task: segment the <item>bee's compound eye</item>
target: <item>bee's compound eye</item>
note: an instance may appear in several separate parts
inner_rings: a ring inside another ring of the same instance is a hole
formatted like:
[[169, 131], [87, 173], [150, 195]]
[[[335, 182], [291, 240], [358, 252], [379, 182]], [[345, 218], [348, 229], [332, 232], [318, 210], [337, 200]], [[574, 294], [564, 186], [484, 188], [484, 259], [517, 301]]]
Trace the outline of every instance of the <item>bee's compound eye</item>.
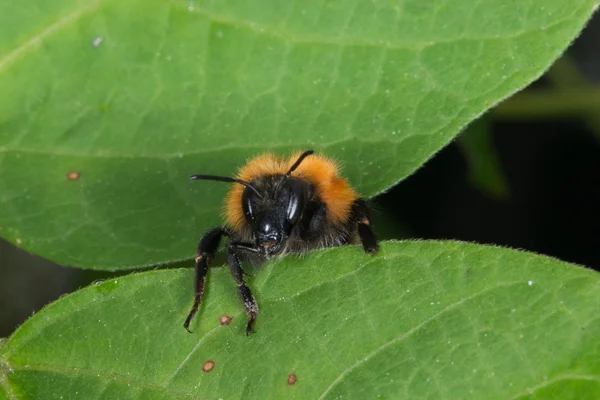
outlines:
[[254, 214], [253, 213], [252, 203], [249, 199], [247, 203], [247, 209], [246, 214], [251, 218], [253, 218]]
[[288, 222], [292, 225], [296, 223], [299, 217], [300, 211], [299, 203], [300, 198], [294, 194], [291, 195], [287, 207], [286, 213], [287, 219]]
[[306, 193], [305, 186], [301, 183], [295, 180], [289, 182], [289, 187], [287, 195], [286, 218], [286, 225], [289, 227], [293, 227], [297, 223], [299, 219], [305, 204], [305, 199]]
[[252, 200], [252, 193], [251, 191], [250, 193], [248, 189], [245, 189], [242, 198], [242, 208], [245, 216], [248, 221], [250, 221], [254, 220], [254, 216]]

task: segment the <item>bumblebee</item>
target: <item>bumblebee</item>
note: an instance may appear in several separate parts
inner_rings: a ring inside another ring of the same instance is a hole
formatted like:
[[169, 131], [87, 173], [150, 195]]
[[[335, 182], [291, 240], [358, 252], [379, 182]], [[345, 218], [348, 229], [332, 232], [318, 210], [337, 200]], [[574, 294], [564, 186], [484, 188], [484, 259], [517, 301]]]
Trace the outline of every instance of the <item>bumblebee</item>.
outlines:
[[203, 297], [209, 262], [214, 257], [223, 235], [227, 238], [227, 261], [232, 275], [238, 287], [238, 292], [248, 317], [246, 335], [253, 333], [253, 325], [259, 311], [255, 298], [244, 280], [243, 261], [256, 265], [272, 257], [289, 253], [299, 253], [318, 248], [339, 246], [360, 241], [367, 254], [379, 251], [377, 241], [370, 224], [368, 208], [364, 199], [360, 198], [345, 179], [339, 177], [339, 169], [334, 161], [309, 151], [283, 159], [271, 154], [264, 154], [250, 160], [239, 171], [236, 178], [208, 175], [191, 175], [191, 180], [210, 180], [235, 183], [227, 198], [225, 209], [226, 225], [209, 230], [199, 241], [195, 260], [194, 303], [184, 323], [184, 328], [190, 333], [189, 324], [197, 312]]

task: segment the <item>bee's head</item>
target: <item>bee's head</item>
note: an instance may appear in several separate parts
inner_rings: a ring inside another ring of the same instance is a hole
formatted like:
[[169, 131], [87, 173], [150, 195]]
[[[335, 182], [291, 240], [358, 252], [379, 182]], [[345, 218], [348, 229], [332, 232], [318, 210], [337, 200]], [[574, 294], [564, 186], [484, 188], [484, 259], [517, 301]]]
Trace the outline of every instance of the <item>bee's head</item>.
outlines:
[[260, 177], [248, 182], [234, 178], [206, 175], [192, 175], [190, 179], [200, 179], [239, 183], [245, 186], [242, 196], [242, 208], [244, 217], [251, 229], [256, 250], [267, 256], [276, 254], [285, 249], [285, 243], [294, 227], [300, 219], [309, 195], [310, 185], [306, 182], [290, 175], [306, 157], [314, 153], [311, 149], [302, 154], [286, 173]]
[[300, 179], [293, 178], [287, 175], [277, 175], [258, 179], [255, 183], [256, 192], [247, 187], [244, 191], [242, 198], [242, 206], [244, 215], [252, 230], [256, 247], [265, 255], [271, 255], [276, 254], [285, 248], [285, 242], [301, 217], [308, 196], [308, 184]]

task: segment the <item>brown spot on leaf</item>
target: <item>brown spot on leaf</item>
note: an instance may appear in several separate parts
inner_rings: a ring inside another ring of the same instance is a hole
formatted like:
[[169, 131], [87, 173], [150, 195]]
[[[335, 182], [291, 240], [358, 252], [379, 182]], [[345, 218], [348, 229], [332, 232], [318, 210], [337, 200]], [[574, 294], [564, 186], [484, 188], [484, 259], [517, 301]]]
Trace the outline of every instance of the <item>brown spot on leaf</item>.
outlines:
[[80, 177], [80, 173], [76, 171], [69, 171], [66, 176], [68, 180], [78, 180]]
[[221, 325], [229, 325], [231, 322], [233, 318], [227, 315], [222, 315], [221, 317], [220, 315], [219, 321]]
[[292, 373], [288, 375], [287, 380], [287, 384], [290, 385], [294, 385], [296, 383], [297, 379], [296, 375]]
[[205, 362], [202, 367], [203, 371], [207, 373], [213, 370], [215, 365], [215, 362], [211, 360], [209, 360]]

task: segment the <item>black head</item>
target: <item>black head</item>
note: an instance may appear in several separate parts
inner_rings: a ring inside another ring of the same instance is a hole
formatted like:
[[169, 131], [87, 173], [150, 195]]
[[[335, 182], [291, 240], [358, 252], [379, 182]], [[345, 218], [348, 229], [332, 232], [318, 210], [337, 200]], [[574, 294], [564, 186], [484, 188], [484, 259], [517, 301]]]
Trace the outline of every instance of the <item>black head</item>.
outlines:
[[314, 151], [310, 150], [303, 153], [293, 165], [286, 174], [266, 176], [255, 179], [251, 182], [247, 182], [232, 178], [202, 175], [195, 175], [190, 179], [206, 179], [240, 183], [245, 186], [242, 197], [242, 207], [245, 219], [251, 228], [255, 249], [266, 256], [277, 254], [284, 250], [286, 241], [301, 217], [310, 193], [310, 186], [306, 181], [290, 176], [293, 172], [307, 156], [311, 155]]
[[242, 204], [244, 215], [252, 230], [256, 247], [267, 255], [276, 254], [284, 249], [285, 242], [298, 222], [305, 207], [308, 195], [309, 187], [306, 182], [286, 175], [275, 175], [256, 180], [254, 183], [262, 196], [258, 196], [254, 191], [245, 188], [242, 198]]

